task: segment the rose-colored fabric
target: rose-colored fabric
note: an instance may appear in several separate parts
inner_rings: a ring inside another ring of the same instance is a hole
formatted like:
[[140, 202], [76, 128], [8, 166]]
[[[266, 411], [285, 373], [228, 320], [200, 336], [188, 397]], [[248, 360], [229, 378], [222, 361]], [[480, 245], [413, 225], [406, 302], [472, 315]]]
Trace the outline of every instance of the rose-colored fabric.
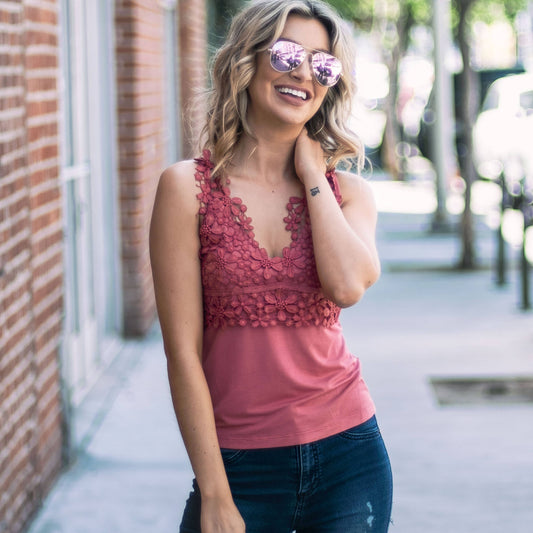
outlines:
[[[241, 199], [231, 196], [229, 179], [224, 183], [211, 177], [212, 164], [209, 151], [196, 161], [196, 178], [200, 191], [200, 250], [204, 311], [203, 365], [213, 401], [219, 442], [222, 447], [246, 449], [294, 445], [321, 439], [363, 422], [374, 414], [374, 406], [360, 372], [359, 362], [346, 348], [339, 320], [340, 308], [322, 294], [314, 260], [310, 223], [305, 198], [291, 197], [287, 206], [286, 227], [291, 234], [291, 244], [284, 249], [281, 257], [270, 257], [254, 238], [252, 222]], [[330, 171], [326, 176], [340, 204], [342, 200], [335, 173]]]

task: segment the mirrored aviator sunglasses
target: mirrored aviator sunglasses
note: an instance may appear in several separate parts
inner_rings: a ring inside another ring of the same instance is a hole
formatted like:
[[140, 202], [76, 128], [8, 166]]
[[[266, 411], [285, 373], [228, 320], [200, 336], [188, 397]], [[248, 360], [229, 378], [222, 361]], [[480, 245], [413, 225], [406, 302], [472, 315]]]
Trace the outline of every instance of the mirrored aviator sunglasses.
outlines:
[[[309, 54], [304, 47], [291, 41], [282, 40], [278, 40], [268, 50], [270, 53], [270, 62], [273, 69], [279, 72], [289, 72], [294, 70], [299, 67]], [[311, 54], [311, 68], [318, 83], [323, 86], [330, 87], [335, 85], [338, 81], [342, 73], [342, 66], [339, 59], [325, 52], [317, 51]]]

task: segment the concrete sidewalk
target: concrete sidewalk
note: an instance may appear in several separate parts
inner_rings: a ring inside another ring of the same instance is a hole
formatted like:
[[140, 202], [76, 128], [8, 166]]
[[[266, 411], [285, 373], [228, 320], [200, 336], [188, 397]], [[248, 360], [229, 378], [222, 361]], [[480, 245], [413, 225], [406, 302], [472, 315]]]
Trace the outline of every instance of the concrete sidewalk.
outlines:
[[532, 531], [533, 513], [533, 403], [507, 403], [504, 398], [468, 403], [468, 397], [454, 405], [439, 406], [430, 381], [431, 377], [533, 377], [533, 315], [517, 310], [516, 285], [503, 290], [493, 287], [490, 270], [468, 273], [433, 270], [385, 272], [381, 280], [359, 305], [345, 314], [343, 323], [350, 346], [362, 359], [365, 378], [374, 397], [382, 430], [392, 460], [395, 483], [392, 533], [526, 533]]
[[[458, 243], [454, 234], [430, 235], [424, 232], [430, 215], [382, 212], [378, 238], [383, 265], [383, 277], [356, 307], [342, 311], [342, 321], [349, 347], [362, 361], [363, 373], [373, 395], [393, 466], [395, 487], [392, 533], [530, 533], [533, 521], [533, 403], [509, 403], [487, 399], [484, 403], [460, 403], [444, 407], [439, 405], [429, 381], [431, 377], [488, 376], [533, 376], [533, 314], [518, 311], [517, 273], [511, 273], [509, 287], [495, 288], [491, 271], [486, 268], [463, 274], [452, 269], [458, 257]], [[114, 365], [110, 371], [120, 372], [120, 386], [102, 409], [101, 423], [90, 431], [85, 449], [71, 469], [64, 473], [32, 526], [29, 533], [175, 533], [192, 478], [172, 410], [160, 333], [156, 332], [143, 341], [129, 343], [119, 358], [127, 363]], [[480, 220], [480, 257], [485, 268], [492, 256], [492, 236]]]

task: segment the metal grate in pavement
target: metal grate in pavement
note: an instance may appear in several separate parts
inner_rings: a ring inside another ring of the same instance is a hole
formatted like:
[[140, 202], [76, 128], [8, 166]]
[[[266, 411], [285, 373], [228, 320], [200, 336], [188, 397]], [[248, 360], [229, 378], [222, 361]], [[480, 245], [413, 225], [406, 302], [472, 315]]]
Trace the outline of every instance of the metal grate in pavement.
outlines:
[[511, 377], [502, 376], [498, 377], [430, 377], [430, 383], [439, 405], [496, 404], [533, 403], [533, 376], [527, 376]]

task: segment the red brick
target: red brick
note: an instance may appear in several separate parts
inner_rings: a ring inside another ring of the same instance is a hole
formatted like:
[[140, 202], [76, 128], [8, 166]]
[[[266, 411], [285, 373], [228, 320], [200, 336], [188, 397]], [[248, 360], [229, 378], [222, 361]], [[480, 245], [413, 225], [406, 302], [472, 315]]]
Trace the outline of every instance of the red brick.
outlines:
[[27, 141], [31, 143], [42, 137], [52, 137], [58, 135], [58, 126], [57, 122], [49, 122], [51, 123], [43, 124], [39, 125], [28, 128], [27, 137]]
[[57, 55], [44, 52], [40, 54], [35, 53], [31, 55], [26, 56], [26, 68], [29, 69], [57, 68], [58, 64], [58, 59]]
[[[5, 2], [0, 2], [0, 20], [9, 25], [9, 32], [2, 35], [0, 41], [11, 46], [10, 54], [3, 54], [0, 63], [0, 111], [6, 115], [2, 117], [2, 133], [6, 134], [1, 144], [2, 162], [0, 173], [0, 244], [1, 248], [0, 267], [1, 314], [0, 327], [0, 399], [3, 413], [0, 434], [0, 495], [10, 494], [9, 499], [0, 498], [1, 529], [11, 533], [22, 532], [61, 465], [61, 426], [58, 393], [57, 347], [60, 341], [62, 308], [61, 204], [58, 162], [58, 104], [57, 83], [58, 53], [57, 2], [49, 2], [22, 7], [15, 13], [4, 11]], [[44, 254], [52, 246], [56, 247], [55, 253]], [[55, 357], [44, 355], [54, 349]], [[36, 407], [42, 401], [42, 414]], [[35, 74], [33, 69], [47, 69]], [[48, 327], [39, 329], [40, 321]], [[41, 389], [37, 386], [41, 375]]]
[[57, 100], [48, 101], [30, 102], [27, 106], [27, 113], [29, 117], [40, 115], [45, 115], [57, 112], [58, 108], [58, 104]]
[[42, 24], [48, 24], [52, 26], [56, 26], [57, 22], [57, 15], [55, 11], [56, 10], [48, 9], [44, 6], [42, 8], [38, 7], [30, 6], [25, 6], [25, 17], [28, 21], [41, 23]]
[[53, 90], [57, 89], [56, 80], [54, 77], [45, 77], [41, 78], [31, 78], [26, 80], [26, 85], [28, 92], [45, 91]]
[[[3, 132], [8, 132], [1, 143], [2, 163], [0, 170], [0, 291], [2, 298], [0, 305], [0, 399], [7, 418], [0, 428], [0, 494], [10, 494], [8, 502], [0, 498], [0, 514], [6, 521], [8, 533], [21, 533], [61, 467], [61, 410], [58, 361], [63, 312], [63, 221], [59, 160], [59, 52], [59, 0], [9, 2], [17, 11], [4, 10], [5, 0], [0, 2], [0, 20], [10, 28], [0, 39], [11, 46], [10, 53], [0, 57], [0, 111], [8, 110], [2, 124]], [[166, 138], [165, 126], [164, 17], [158, 0], [116, 0], [114, 9], [116, 26], [117, 144], [123, 152], [118, 155], [118, 183], [121, 206], [120, 223], [123, 268], [124, 320], [126, 332], [131, 335], [144, 334], [156, 316], [147, 244], [149, 224], [157, 179], [163, 167]], [[185, 47], [181, 50], [182, 82], [196, 85], [205, 81], [205, 6], [203, 0], [179, 3], [180, 15], [187, 12], [196, 19], [181, 31], [187, 33]], [[185, 102], [190, 96], [186, 91], [182, 93]]]
[[155, 306], [150, 286], [150, 273], [145, 268], [149, 263], [147, 249], [147, 232], [143, 233], [144, 239], [137, 238], [134, 245], [129, 246], [128, 233], [136, 228], [148, 226], [152, 206], [145, 199], [150, 196], [163, 164], [164, 147], [164, 108], [165, 96], [163, 56], [163, 37], [164, 33], [162, 12], [155, 0], [143, 2], [117, 2], [115, 11], [116, 28], [118, 129], [121, 154], [119, 160], [121, 208], [122, 256], [124, 272], [133, 269], [147, 273], [140, 283], [132, 282], [127, 276], [123, 277], [125, 327], [128, 334], [136, 335], [146, 330], [155, 314]]

